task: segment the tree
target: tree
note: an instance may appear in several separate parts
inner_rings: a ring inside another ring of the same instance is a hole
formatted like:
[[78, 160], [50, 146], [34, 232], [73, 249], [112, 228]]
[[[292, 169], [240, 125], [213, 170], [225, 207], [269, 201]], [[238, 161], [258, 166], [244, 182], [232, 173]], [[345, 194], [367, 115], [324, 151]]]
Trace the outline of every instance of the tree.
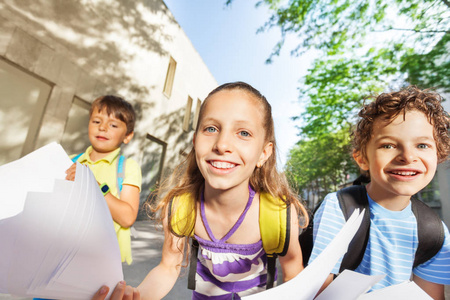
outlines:
[[368, 1], [358, 0], [292, 0], [288, 1], [274, 0], [260, 0], [256, 6], [266, 4], [273, 13], [269, 20], [259, 30], [263, 31], [275, 27], [280, 28], [282, 37], [275, 47], [272, 55], [278, 55], [287, 35], [296, 34], [302, 42], [292, 52], [302, 54], [305, 50], [312, 48], [322, 50], [330, 56], [350, 48], [361, 47], [364, 43], [367, 35], [374, 32], [383, 32], [396, 31], [406, 33], [405, 37], [423, 41], [428, 44], [438, 34], [449, 33], [449, 14], [450, 2], [446, 0], [424, 0], [420, 1], [406, 0], [372, 0]]
[[363, 57], [373, 48], [396, 52], [400, 59], [390, 62], [399, 68], [399, 76], [405, 76], [409, 83], [440, 88], [450, 91], [449, 70], [448, 66], [450, 59], [449, 53], [450, 41], [450, 0], [424, 0], [420, 1], [408, 0], [372, 0], [368, 1], [358, 0], [291, 0], [287, 2], [279, 0], [260, 0], [257, 5], [266, 5], [274, 12], [269, 20], [260, 28], [260, 32], [276, 27], [281, 30], [281, 39], [275, 46], [272, 53], [267, 61], [271, 62], [280, 52], [288, 35], [296, 34], [301, 42], [291, 53], [299, 55], [312, 48], [321, 51], [319, 60], [342, 56]]
[[381, 50], [377, 51], [373, 49], [366, 56], [359, 58], [333, 56], [316, 60], [306, 76], [300, 89], [299, 100], [307, 103], [304, 114], [293, 119], [301, 118], [305, 124], [301, 128], [301, 137], [306, 138], [316, 138], [327, 132], [335, 132], [349, 127], [354, 123], [356, 112], [361, 106], [365, 100], [366, 96], [374, 94], [382, 90], [386, 81], [400, 70], [391, 62], [396, 60], [395, 53], [391, 51]]
[[450, 92], [450, 34], [446, 33], [433, 48], [432, 50], [424, 54], [416, 53], [414, 49], [407, 49], [401, 60], [400, 71], [406, 73], [407, 75], [406, 81], [419, 85], [440, 87], [444, 92]]
[[299, 100], [305, 104], [305, 112], [293, 119], [302, 119], [299, 136], [302, 140], [291, 151], [286, 171], [290, 180], [295, 182], [300, 190], [313, 190], [317, 193], [337, 187], [333, 183], [336, 178], [344, 178], [350, 169], [344, 167], [352, 165], [348, 150], [348, 140], [336, 138], [346, 136], [342, 133], [350, 128], [355, 119], [356, 112], [368, 96], [382, 92], [390, 87], [396, 89], [406, 84], [414, 84], [424, 87], [434, 87], [450, 92], [450, 59], [449, 55], [450, 41], [450, 2], [446, 0], [424, 0], [420, 1], [406, 0], [291, 0], [287, 1], [275, 0], [260, 0], [257, 5], [267, 5], [273, 13], [269, 20], [260, 28], [259, 33], [275, 27], [281, 29], [281, 39], [275, 46], [267, 62], [272, 62], [280, 52], [288, 35], [295, 34], [301, 42], [290, 52], [294, 55], [301, 55], [312, 48], [320, 52], [299, 87]]
[[[403, 85], [414, 84], [423, 87], [434, 87], [450, 93], [450, 0], [444, 0], [287, 0], [259, 0], [257, 6], [265, 5], [273, 12], [270, 18], [257, 32], [262, 32], [278, 27], [281, 32], [281, 40], [274, 46], [272, 54], [268, 57], [267, 62], [272, 62], [283, 48], [286, 38], [290, 35], [296, 35], [301, 42], [290, 53], [294, 55], [301, 55], [312, 49], [319, 53], [299, 87], [299, 99], [304, 105], [305, 111], [293, 119], [300, 119], [302, 124], [299, 135], [301, 140], [291, 152], [286, 169], [288, 177], [302, 191], [308, 190], [320, 194], [322, 190], [337, 188], [333, 183], [336, 178], [345, 178], [348, 168], [340, 172], [340, 168], [352, 165], [348, 150], [348, 140], [342, 139], [355, 120], [356, 113], [367, 98], [390, 88], [397, 89]], [[229, 5], [233, 0], [227, 0]]]
[[286, 173], [291, 186], [296, 187], [298, 193], [308, 201], [311, 208], [316, 204], [317, 200], [322, 199], [331, 190], [337, 190], [340, 184], [348, 179], [349, 174], [355, 173], [357, 169], [349, 154], [348, 140], [349, 138], [349, 128], [345, 128], [336, 133], [325, 133], [318, 138], [299, 141], [295, 147], [291, 149], [286, 169]]

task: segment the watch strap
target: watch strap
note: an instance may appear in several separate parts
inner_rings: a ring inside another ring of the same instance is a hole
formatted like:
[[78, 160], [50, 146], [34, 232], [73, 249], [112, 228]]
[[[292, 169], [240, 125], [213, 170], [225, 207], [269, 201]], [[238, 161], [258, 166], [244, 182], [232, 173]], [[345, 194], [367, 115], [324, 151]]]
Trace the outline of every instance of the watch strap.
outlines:
[[105, 196], [110, 192], [110, 190], [109, 186], [105, 183], [104, 183], [100, 185], [100, 189], [102, 192], [104, 197]]

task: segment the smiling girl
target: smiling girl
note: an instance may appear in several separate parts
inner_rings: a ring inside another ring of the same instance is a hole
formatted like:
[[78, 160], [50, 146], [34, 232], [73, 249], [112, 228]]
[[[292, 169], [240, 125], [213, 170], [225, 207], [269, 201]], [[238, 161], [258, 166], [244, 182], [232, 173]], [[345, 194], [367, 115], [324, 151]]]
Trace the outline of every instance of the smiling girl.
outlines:
[[[186, 160], [173, 175], [171, 182], [175, 183], [157, 206], [163, 224], [165, 235], [161, 262], [146, 277], [136, 290], [119, 283], [114, 294], [114, 299], [123, 297], [127, 299], [151, 299], [161, 299], [170, 291], [178, 277], [185, 256], [182, 251], [187, 243], [186, 237], [191, 237], [198, 244], [195, 283], [192, 299], [235, 299], [265, 290], [267, 281], [267, 255], [263, 247], [259, 222], [261, 200], [268, 195], [274, 200], [273, 214], [287, 207], [295, 208], [289, 210], [290, 234], [285, 238], [292, 241], [288, 245], [284, 255], [279, 258], [284, 282], [294, 277], [303, 269], [301, 248], [298, 242], [299, 227], [298, 220], [299, 214], [307, 219], [306, 211], [288, 185], [285, 179], [276, 169], [276, 145], [270, 103], [255, 89], [242, 81], [222, 85], [211, 92], [201, 106], [198, 125], [193, 140], [193, 147]], [[178, 212], [180, 209], [185, 211], [183, 219]]]

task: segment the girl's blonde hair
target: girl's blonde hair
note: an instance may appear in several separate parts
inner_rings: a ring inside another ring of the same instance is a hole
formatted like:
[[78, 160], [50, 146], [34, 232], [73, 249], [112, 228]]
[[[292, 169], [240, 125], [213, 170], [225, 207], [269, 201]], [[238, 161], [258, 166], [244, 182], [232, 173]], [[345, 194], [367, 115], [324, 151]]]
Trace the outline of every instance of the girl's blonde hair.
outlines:
[[[221, 91], [238, 90], [249, 94], [255, 102], [260, 108], [263, 113], [263, 117], [262, 124], [265, 130], [265, 143], [273, 143], [273, 153], [265, 163], [260, 167], [255, 169], [250, 179], [250, 184], [256, 192], [266, 192], [282, 200], [289, 205], [292, 204], [305, 221], [302, 226], [305, 227], [308, 222], [308, 214], [298, 197], [291, 189], [284, 175], [277, 171], [276, 156], [277, 158], [274, 125], [272, 114], [271, 107], [266, 98], [257, 90], [247, 83], [241, 82], [233, 82], [224, 84], [211, 91], [202, 104], [199, 113], [198, 125], [203, 116], [205, 108], [211, 96]], [[194, 147], [186, 158], [175, 170], [168, 180], [166, 180], [161, 189], [159, 195], [161, 200], [153, 209], [154, 212], [158, 212], [157, 217], [162, 223], [169, 204], [172, 199], [185, 193], [190, 193], [196, 200], [196, 204], [193, 209], [195, 214], [200, 197], [200, 194], [205, 181], [197, 165]], [[170, 219], [168, 221], [169, 227], [172, 233], [171, 224]]]

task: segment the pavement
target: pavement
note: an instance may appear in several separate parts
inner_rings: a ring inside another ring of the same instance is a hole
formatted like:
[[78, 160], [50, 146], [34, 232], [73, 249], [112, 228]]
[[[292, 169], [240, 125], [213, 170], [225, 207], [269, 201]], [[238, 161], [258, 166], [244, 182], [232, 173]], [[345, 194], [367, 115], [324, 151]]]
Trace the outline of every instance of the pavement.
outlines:
[[[138, 286], [152, 268], [158, 265], [160, 261], [162, 252], [161, 252], [164, 239], [164, 235], [161, 227], [157, 226], [150, 220], [146, 220], [144, 221], [137, 221], [134, 226], [135, 230], [135, 237], [132, 237], [133, 262], [131, 265], [123, 264], [124, 278], [129, 285], [134, 286]], [[170, 293], [163, 300], [171, 300], [190, 299], [192, 292], [187, 289], [187, 267], [181, 270], [181, 274]], [[0, 300], [29, 300], [32, 298], [24, 298], [9, 296], [11, 295], [0, 294]], [[450, 286], [446, 286], [445, 299], [450, 300]]]
[[[132, 238], [132, 245], [133, 261], [131, 265], [123, 264], [124, 279], [130, 286], [138, 286], [152, 268], [158, 265], [161, 259], [164, 236], [163, 231], [161, 226], [155, 225], [153, 221], [146, 220], [148, 221], [137, 221], [134, 226], [135, 230], [133, 234], [137, 236]], [[180, 276], [172, 289], [164, 299], [168, 300], [191, 299], [192, 291], [187, 289], [187, 274], [188, 268], [182, 268]]]

